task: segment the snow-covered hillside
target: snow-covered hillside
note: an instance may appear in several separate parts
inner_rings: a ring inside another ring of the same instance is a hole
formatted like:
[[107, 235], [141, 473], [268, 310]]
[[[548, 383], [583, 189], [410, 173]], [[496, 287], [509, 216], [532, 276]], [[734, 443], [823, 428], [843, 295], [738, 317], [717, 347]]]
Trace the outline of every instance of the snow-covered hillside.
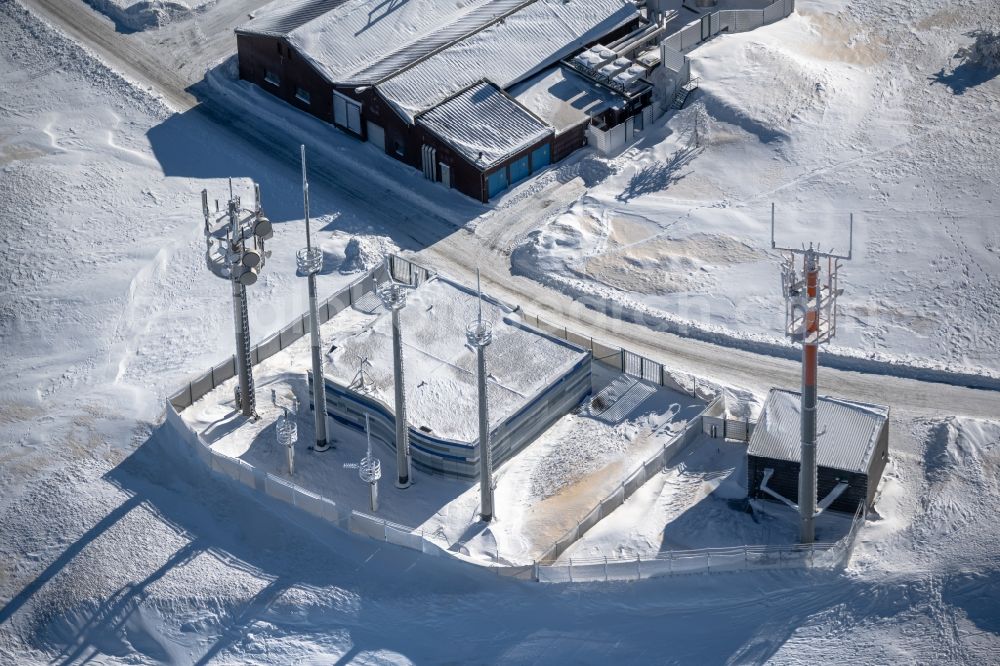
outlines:
[[615, 173], [583, 193], [525, 239], [512, 255], [513, 270], [633, 320], [674, 330], [691, 325], [700, 335], [744, 345], [762, 341], [783, 344], [783, 318], [777, 253], [770, 251], [770, 204], [775, 202], [779, 246], [812, 241], [847, 252], [849, 213], [855, 213], [854, 257], [841, 271], [841, 318], [833, 352], [969, 373], [1000, 374], [1000, 226], [998, 219], [1000, 77], [951, 58], [973, 39], [964, 34], [999, 19], [997, 3], [801, 1], [790, 18], [745, 34], [721, 35], [691, 52], [692, 74], [701, 77], [701, 87], [684, 108], [608, 165]]

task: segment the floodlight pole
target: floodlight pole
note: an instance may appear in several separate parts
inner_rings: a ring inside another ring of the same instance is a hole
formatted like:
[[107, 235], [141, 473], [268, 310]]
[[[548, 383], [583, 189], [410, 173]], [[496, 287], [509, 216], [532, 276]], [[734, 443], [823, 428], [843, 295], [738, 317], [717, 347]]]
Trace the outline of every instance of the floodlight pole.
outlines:
[[406, 304], [406, 295], [401, 286], [393, 281], [390, 273], [389, 282], [378, 289], [378, 293], [385, 307], [391, 311], [394, 372], [394, 402], [396, 441], [397, 475], [396, 487], [402, 489], [408, 488], [412, 484], [411, 471], [412, 466], [405, 403], [405, 386], [400, 319], [400, 312]]
[[311, 236], [309, 210], [309, 190], [306, 166], [305, 145], [300, 145], [303, 199], [307, 246], [296, 254], [298, 269], [307, 275], [309, 302], [309, 320], [311, 344], [313, 409], [314, 409], [315, 439], [312, 451], [321, 452], [330, 449], [332, 445], [328, 438], [326, 418], [326, 393], [322, 357], [317, 298], [316, 275], [322, 267], [322, 249], [311, 247]]
[[481, 503], [480, 512], [481, 520], [488, 523], [492, 520], [494, 512], [494, 493], [492, 479], [492, 455], [490, 441], [488, 410], [487, 379], [485, 349], [492, 341], [492, 332], [490, 323], [482, 319], [482, 295], [478, 268], [477, 270], [478, 316], [467, 328], [467, 339], [470, 345], [476, 348], [477, 356], [479, 440], [479, 456]]

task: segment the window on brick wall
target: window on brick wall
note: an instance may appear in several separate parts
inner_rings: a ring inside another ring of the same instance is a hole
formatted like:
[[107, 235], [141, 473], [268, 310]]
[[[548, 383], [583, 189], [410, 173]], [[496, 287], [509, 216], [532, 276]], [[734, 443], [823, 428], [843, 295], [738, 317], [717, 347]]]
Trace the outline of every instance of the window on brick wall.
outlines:
[[265, 70], [265, 74], [264, 81], [274, 86], [280, 86], [280, 78], [277, 74], [270, 70]]
[[297, 88], [296, 93], [296, 98], [307, 105], [311, 103], [311, 98], [309, 92], [301, 88]]

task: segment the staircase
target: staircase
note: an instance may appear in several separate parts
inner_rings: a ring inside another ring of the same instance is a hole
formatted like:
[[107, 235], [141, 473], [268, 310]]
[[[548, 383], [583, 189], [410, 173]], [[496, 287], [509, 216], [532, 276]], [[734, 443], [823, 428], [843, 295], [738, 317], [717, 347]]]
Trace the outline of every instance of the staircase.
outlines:
[[699, 87], [700, 77], [693, 78], [679, 88], [678, 89], [671, 103], [670, 108], [674, 110], [678, 110], [682, 108], [690, 94]]

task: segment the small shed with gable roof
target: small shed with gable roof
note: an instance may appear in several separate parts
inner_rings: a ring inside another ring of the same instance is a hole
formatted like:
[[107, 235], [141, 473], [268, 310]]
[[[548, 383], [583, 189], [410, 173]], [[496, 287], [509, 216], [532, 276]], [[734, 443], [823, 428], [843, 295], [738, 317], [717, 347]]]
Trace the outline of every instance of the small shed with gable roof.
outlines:
[[[862, 403], [826, 396], [819, 396], [817, 408], [817, 500], [820, 507], [832, 493], [837, 492], [828, 509], [853, 514], [863, 502], [866, 510], [871, 509], [888, 457], [888, 435], [889, 407]], [[801, 441], [801, 415], [800, 396], [798, 392], [781, 389], [771, 389], [748, 445], [748, 497], [775, 500], [775, 494], [797, 504]]]

